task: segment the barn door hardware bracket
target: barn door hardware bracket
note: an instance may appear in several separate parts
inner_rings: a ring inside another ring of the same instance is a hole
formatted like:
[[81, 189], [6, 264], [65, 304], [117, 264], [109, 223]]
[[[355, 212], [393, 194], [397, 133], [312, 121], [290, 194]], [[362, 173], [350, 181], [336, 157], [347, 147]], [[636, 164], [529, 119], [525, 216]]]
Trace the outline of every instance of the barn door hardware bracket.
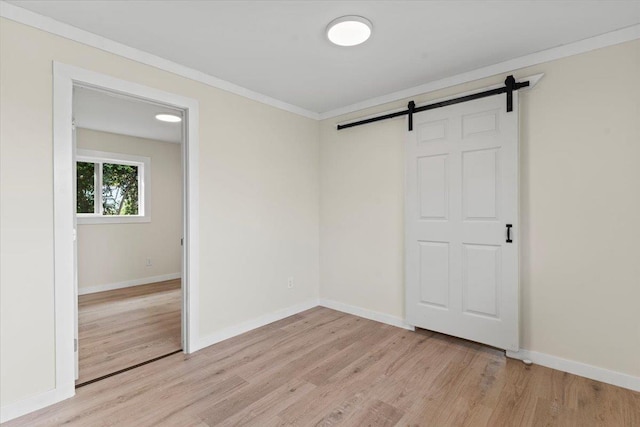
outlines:
[[515, 78], [511, 75], [510, 75], [506, 78], [505, 82], [506, 94], [506, 111], [508, 112], [512, 112], [513, 110], [513, 92], [516, 85], [516, 83]]
[[415, 102], [411, 100], [408, 104], [408, 131], [412, 131], [413, 129], [413, 116], [415, 108]]
[[455, 98], [442, 101], [417, 107], [414, 101], [409, 102], [406, 110], [399, 111], [369, 118], [349, 123], [337, 125], [337, 130], [340, 130], [384, 120], [406, 115], [408, 115], [408, 130], [413, 131], [413, 114], [420, 112], [434, 109], [470, 101], [500, 94], [506, 93], [506, 108], [507, 112], [513, 112], [513, 92], [531, 85], [529, 81], [517, 82], [513, 76], [510, 75], [505, 79], [504, 86]]

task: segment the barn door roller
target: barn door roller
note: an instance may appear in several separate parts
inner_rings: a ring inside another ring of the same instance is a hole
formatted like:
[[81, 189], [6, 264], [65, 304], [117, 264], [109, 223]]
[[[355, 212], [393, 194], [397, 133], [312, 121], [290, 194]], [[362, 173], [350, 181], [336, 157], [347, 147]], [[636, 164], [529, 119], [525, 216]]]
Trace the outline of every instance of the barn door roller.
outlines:
[[435, 103], [417, 107], [414, 101], [409, 102], [406, 110], [396, 112], [370, 118], [354, 122], [337, 125], [337, 130], [340, 130], [401, 116], [408, 115], [408, 130], [413, 131], [413, 114], [420, 112], [434, 109], [500, 94], [506, 93], [506, 112], [513, 112], [513, 92], [530, 85], [530, 81], [516, 82], [514, 76], [510, 75], [506, 78], [503, 86], [493, 89], [443, 101]]

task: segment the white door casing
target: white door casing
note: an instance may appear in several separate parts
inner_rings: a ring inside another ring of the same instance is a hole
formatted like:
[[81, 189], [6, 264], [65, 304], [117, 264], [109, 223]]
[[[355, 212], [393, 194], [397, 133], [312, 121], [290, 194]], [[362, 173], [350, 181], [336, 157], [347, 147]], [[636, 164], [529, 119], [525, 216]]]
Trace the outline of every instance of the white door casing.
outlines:
[[[517, 350], [519, 346], [518, 219], [518, 95], [513, 93], [513, 112], [506, 112], [505, 94], [413, 114], [414, 130], [409, 132], [405, 146], [405, 247], [406, 317], [408, 324], [509, 350]], [[507, 243], [507, 224], [511, 224], [511, 243]]]
[[[77, 215], [73, 214], [73, 261], [75, 266], [73, 273], [74, 301], [74, 341], [75, 363], [75, 380], [79, 379], [79, 323], [78, 314], [79, 310], [78, 303], [79, 303], [78, 298], [79, 293], [78, 288], [78, 238]], [[72, 148], [74, 154], [77, 150], [77, 133], [74, 119], [72, 122]], [[77, 175], [73, 181], [73, 190], [72, 192], [74, 213], [77, 209]]]
[[184, 353], [192, 353], [201, 348], [198, 319], [199, 315], [199, 178], [199, 108], [197, 100], [167, 92], [62, 63], [53, 62], [53, 131], [54, 207], [54, 271], [55, 387], [51, 395], [52, 403], [74, 396], [77, 361], [74, 346], [77, 330], [77, 295], [75, 280], [76, 259], [75, 252], [75, 222], [74, 185], [76, 169], [73, 144], [72, 119], [73, 86], [78, 85], [119, 93], [179, 109], [184, 111], [183, 124], [186, 134], [183, 149], [184, 184], [183, 189], [183, 235], [184, 239], [182, 288], [184, 309], [183, 311]]

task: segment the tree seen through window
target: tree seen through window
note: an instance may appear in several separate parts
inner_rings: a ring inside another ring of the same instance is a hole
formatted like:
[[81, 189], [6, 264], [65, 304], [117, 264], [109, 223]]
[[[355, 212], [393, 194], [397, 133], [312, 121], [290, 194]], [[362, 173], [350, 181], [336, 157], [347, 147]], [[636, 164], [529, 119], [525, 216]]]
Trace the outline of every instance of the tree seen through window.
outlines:
[[77, 162], [77, 176], [76, 174], [77, 182], [76, 194], [77, 206], [77, 213], [87, 213], [91, 214], [94, 213], [95, 205], [95, 176], [96, 164], [87, 162]]
[[[76, 170], [77, 188], [76, 197], [77, 203], [77, 214], [91, 214], [112, 216], [127, 215], [139, 215], [139, 166], [111, 163], [98, 163], [78, 161]], [[102, 205], [102, 212], [96, 212], [96, 197], [98, 197], [98, 206]], [[100, 194], [96, 194], [96, 186], [101, 189]], [[102, 171], [101, 178], [96, 172]]]
[[138, 166], [104, 163], [103, 166], [103, 180], [102, 191], [103, 215], [138, 215]]

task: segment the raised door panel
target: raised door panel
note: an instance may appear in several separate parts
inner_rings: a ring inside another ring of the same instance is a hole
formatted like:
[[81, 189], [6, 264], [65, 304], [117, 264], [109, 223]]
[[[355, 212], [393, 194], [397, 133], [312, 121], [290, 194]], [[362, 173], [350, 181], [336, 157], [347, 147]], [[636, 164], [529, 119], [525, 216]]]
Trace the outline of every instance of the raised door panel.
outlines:
[[448, 218], [448, 179], [447, 177], [448, 155], [437, 155], [435, 156], [418, 157], [417, 162], [417, 170], [419, 206], [419, 219], [434, 219], [443, 220]]
[[465, 313], [495, 318], [499, 318], [500, 279], [502, 274], [501, 269], [501, 246], [468, 244], [463, 244], [463, 309]]
[[417, 136], [417, 143], [422, 144], [429, 143], [437, 141], [442, 141], [447, 139], [448, 126], [448, 122], [449, 121], [445, 120], [432, 121], [434, 122], [421, 123], [417, 124], [416, 128]]
[[462, 136], [464, 140], [475, 135], [487, 133], [494, 133], [498, 131], [498, 116], [499, 110], [492, 110], [466, 115], [462, 117]]
[[419, 241], [419, 271], [420, 297], [421, 303], [446, 309], [449, 305], [449, 247], [448, 243], [442, 242]]
[[463, 200], [463, 218], [466, 220], [497, 220], [499, 216], [498, 208], [499, 204], [499, 191], [500, 187], [499, 176], [499, 149], [484, 149], [486, 150], [467, 151], [462, 154], [463, 192], [462, 196]]

